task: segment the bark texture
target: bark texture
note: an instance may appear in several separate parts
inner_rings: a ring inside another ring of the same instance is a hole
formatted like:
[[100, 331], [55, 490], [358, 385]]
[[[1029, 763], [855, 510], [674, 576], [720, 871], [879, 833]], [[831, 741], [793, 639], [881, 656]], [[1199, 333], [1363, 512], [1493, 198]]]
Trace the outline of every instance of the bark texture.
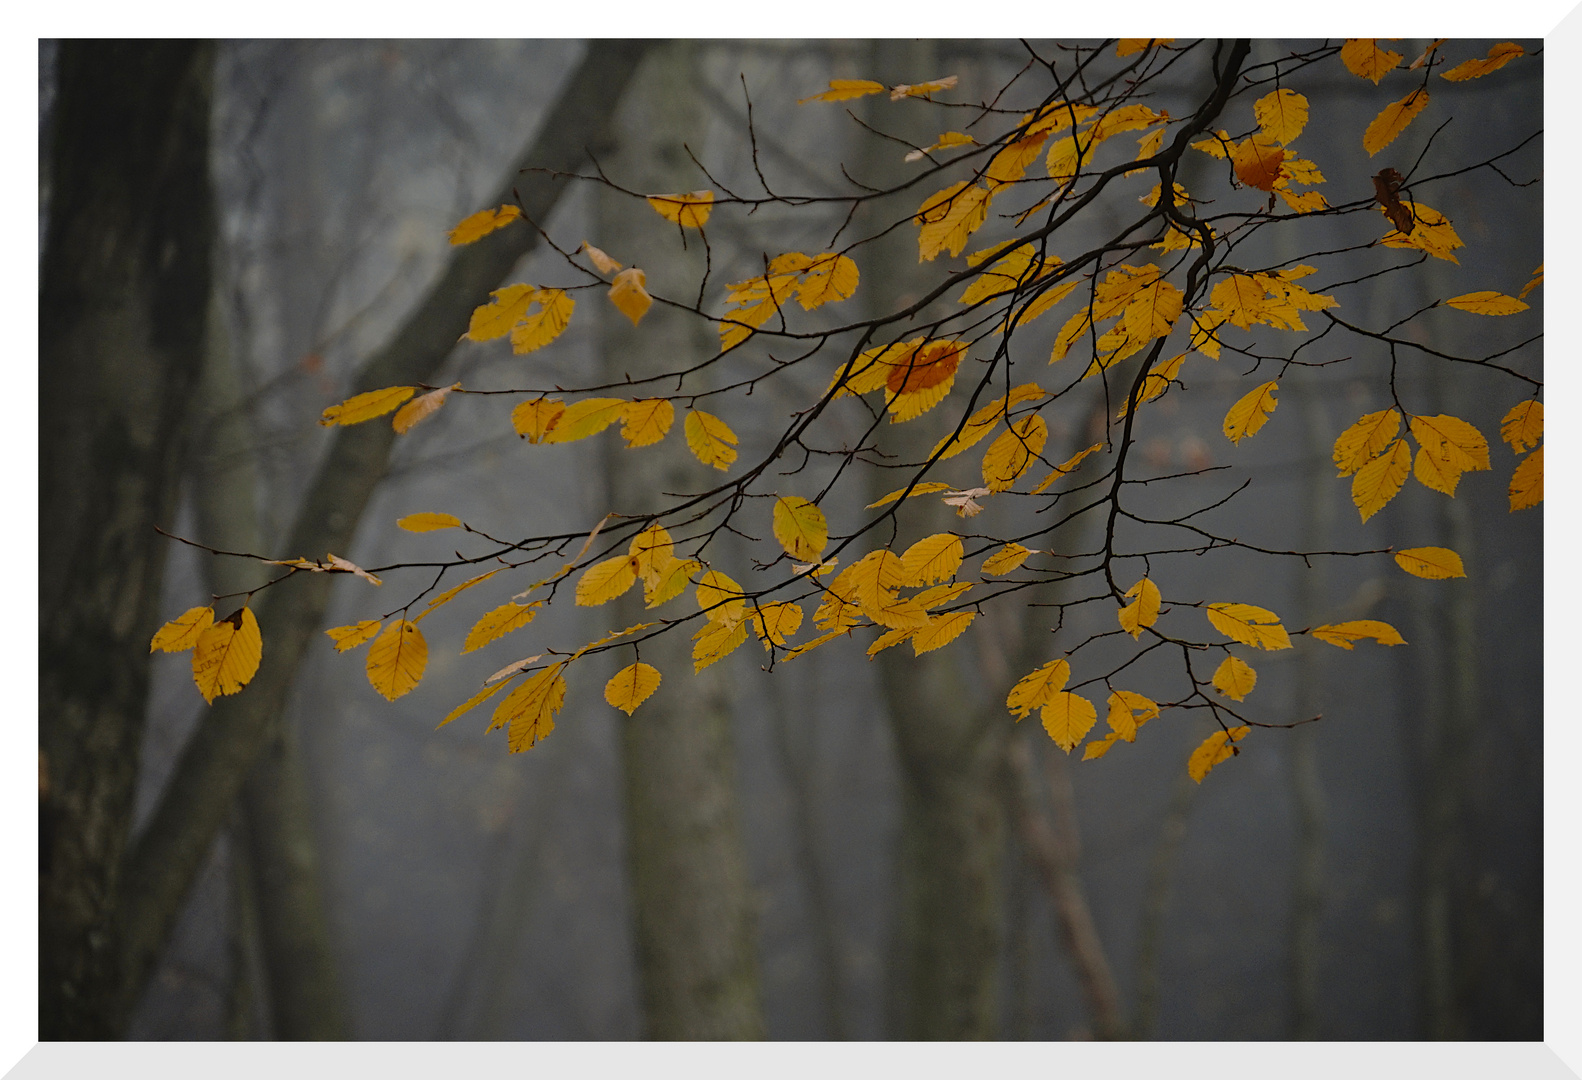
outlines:
[[104, 1039], [118, 1033], [116, 901], [124, 892], [120, 866], [127, 841], [149, 675], [148, 641], [159, 624], [158, 602], [166, 547], [153, 526], [171, 526], [184, 451], [184, 419], [202, 368], [214, 223], [208, 160], [214, 49], [212, 42], [67, 42], [59, 48], [50, 212], [40, 291], [40, 748], [49, 783], [40, 894], [40, 1036], [45, 1039]]

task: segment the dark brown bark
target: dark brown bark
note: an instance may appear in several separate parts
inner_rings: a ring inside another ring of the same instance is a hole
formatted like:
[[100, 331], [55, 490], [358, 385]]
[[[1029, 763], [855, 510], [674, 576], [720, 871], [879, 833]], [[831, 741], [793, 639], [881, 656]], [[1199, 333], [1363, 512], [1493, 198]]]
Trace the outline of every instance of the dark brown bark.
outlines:
[[[256, 606], [265, 642], [262, 664], [252, 684], [239, 695], [218, 700], [183, 752], [171, 781], [129, 859], [122, 917], [126, 931], [122, 977], [128, 994], [139, 986], [165, 939], [194, 876], [281, 713], [302, 653], [318, 631], [334, 582], [328, 574], [301, 574], [261, 595]], [[448, 357], [473, 308], [539, 240], [531, 228], [509, 228], [459, 250], [426, 299], [359, 373], [351, 392], [430, 380]], [[372, 423], [337, 430], [299, 511], [285, 548], [287, 553], [320, 556], [326, 551], [347, 549], [364, 508], [386, 469], [394, 433], [388, 424]], [[647, 46], [645, 42], [595, 42], [547, 114], [544, 126], [518, 165], [570, 172], [585, 160], [585, 147], [599, 135]], [[566, 181], [543, 171], [513, 176], [494, 201], [509, 200], [514, 186], [529, 217], [543, 222], [566, 188]]]
[[202, 364], [214, 224], [208, 161], [214, 46], [204, 42], [80, 42], [61, 44], [51, 170], [52, 195], [40, 290], [40, 745], [49, 773], [47, 872], [40, 879], [40, 1034], [43, 1039], [107, 1038], [116, 1034], [119, 1014], [112, 1004], [118, 982], [115, 911], [124, 883], [119, 872], [128, 834], [149, 675], [148, 641], [159, 624], [158, 600], [166, 550], [153, 526], [171, 525], [184, 451], [184, 422]]

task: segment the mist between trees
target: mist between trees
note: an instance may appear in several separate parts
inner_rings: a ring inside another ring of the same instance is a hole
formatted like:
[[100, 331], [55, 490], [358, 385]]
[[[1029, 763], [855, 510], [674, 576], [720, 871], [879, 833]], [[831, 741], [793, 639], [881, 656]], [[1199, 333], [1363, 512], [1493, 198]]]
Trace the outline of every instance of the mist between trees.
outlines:
[[[1182, 41], [46, 44], [41, 51], [43, 408], [41, 548], [41, 1033], [44, 1038], [1523, 1039], [1541, 1038], [1541, 404], [1541, 42]], [[506, 664], [527, 657], [491, 699], [435, 728]], [[114, 125], [85, 106], [119, 99]]]

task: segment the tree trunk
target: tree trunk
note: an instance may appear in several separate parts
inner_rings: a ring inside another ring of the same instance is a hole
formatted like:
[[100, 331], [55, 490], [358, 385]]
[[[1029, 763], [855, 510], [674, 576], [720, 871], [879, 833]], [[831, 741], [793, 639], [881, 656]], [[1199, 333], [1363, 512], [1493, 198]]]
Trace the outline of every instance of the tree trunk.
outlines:
[[149, 676], [148, 641], [156, 629], [166, 545], [153, 526], [171, 525], [184, 452], [184, 422], [202, 363], [214, 222], [208, 158], [214, 51], [212, 42], [69, 42], [59, 49], [50, 215], [40, 288], [40, 747], [51, 785], [45, 819], [51, 825], [40, 881], [40, 1035], [46, 1039], [108, 1038], [119, 1031], [116, 904], [124, 889], [120, 867], [128, 836]]
[[[663, 672], [661, 687], [622, 727], [627, 846], [645, 1037], [656, 1039], [756, 1039], [764, 1036], [755, 951], [754, 912], [741, 829], [732, 737], [729, 668], [724, 662], [693, 674], [690, 635], [682, 629], [644, 644], [641, 658]], [[689, 190], [704, 182], [682, 145], [702, 150], [695, 47], [680, 41], [655, 50], [638, 76], [643, 90], [632, 98], [610, 174], [625, 188], [657, 192]], [[694, 294], [705, 262], [696, 232], [689, 232], [690, 250], [682, 252], [676, 231], [641, 200], [602, 189], [598, 201], [598, 242], [624, 263], [643, 267], [653, 294], [682, 299]], [[719, 348], [711, 326], [656, 304], [637, 329], [600, 299], [605, 380], [649, 376], [676, 367], [680, 358], [708, 356]], [[678, 430], [659, 445], [632, 450], [612, 446], [606, 475], [608, 508], [625, 515], [655, 511], [665, 502], [661, 493], [705, 489], [720, 476], [690, 455]], [[652, 619], [635, 594], [620, 601], [622, 626]], [[620, 667], [636, 659], [621, 649]]]
[[[172, 778], [128, 861], [121, 916], [124, 926], [123, 993], [135, 992], [162, 946], [190, 884], [281, 713], [305, 648], [317, 634], [334, 582], [329, 574], [300, 574], [263, 594], [257, 610], [265, 641], [263, 661], [253, 682], [238, 696], [218, 699], [184, 750]], [[473, 310], [525, 254], [537, 247], [538, 234], [530, 228], [504, 229], [458, 251], [426, 299], [358, 375], [353, 391], [429, 381], [447, 358]], [[508, 201], [515, 187], [529, 217], [546, 221], [567, 184], [550, 173], [575, 170], [585, 159], [585, 146], [603, 129], [647, 43], [610, 41], [594, 43], [548, 113], [543, 127], [518, 164], [552, 171], [512, 176], [494, 201]], [[285, 547], [290, 554], [315, 555], [348, 548], [362, 512], [385, 471], [394, 433], [387, 423], [337, 429], [329, 451], [316, 472]]]

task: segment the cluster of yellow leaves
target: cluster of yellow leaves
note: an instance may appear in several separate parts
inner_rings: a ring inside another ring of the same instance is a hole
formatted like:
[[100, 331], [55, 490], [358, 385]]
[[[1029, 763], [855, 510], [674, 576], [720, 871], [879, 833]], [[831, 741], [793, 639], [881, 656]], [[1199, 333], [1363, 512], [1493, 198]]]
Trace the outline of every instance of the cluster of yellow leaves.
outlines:
[[1442, 73], [1443, 78], [1450, 81], [1461, 81], [1478, 78], [1497, 70], [1514, 59], [1524, 54], [1522, 47], [1512, 42], [1506, 42], [1491, 46], [1485, 58], [1476, 58], [1465, 61]]
[[509, 335], [513, 353], [523, 354], [542, 348], [560, 335], [569, 324], [575, 305], [573, 298], [563, 290], [550, 288], [543, 289], [527, 284], [516, 284], [491, 292], [492, 302], [474, 309], [465, 338], [477, 342], [492, 340]]
[[1403, 488], [1408, 472], [1428, 488], [1454, 496], [1462, 473], [1490, 469], [1487, 441], [1478, 429], [1460, 418], [1448, 415], [1411, 417], [1409, 431], [1419, 445], [1415, 463], [1404, 438], [1396, 438], [1401, 422], [1401, 412], [1393, 408], [1365, 415], [1338, 436], [1332, 456], [1341, 477], [1353, 475], [1352, 496], [1364, 522], [1385, 505]]
[[1070, 317], [1056, 336], [1050, 358], [1051, 363], [1062, 360], [1076, 342], [1097, 331], [1098, 324], [1114, 319], [1119, 320], [1096, 339], [1094, 360], [1083, 376], [1088, 377], [1141, 350], [1152, 340], [1169, 335], [1183, 312], [1184, 296], [1177, 287], [1164, 279], [1163, 271], [1152, 263], [1141, 266], [1123, 264], [1108, 272], [1104, 280], [1093, 287], [1091, 303]]
[[1239, 603], [1217, 602], [1206, 605], [1205, 615], [1213, 627], [1227, 637], [1251, 647], [1271, 651], [1291, 648], [1289, 637], [1275, 613], [1257, 606]]
[[[1223, 129], [1210, 138], [1194, 142], [1192, 146], [1217, 158], [1229, 160], [1240, 182], [1256, 189], [1277, 195], [1296, 213], [1306, 213], [1324, 209], [1328, 204], [1318, 191], [1295, 192], [1291, 185], [1313, 186], [1325, 182], [1324, 176], [1312, 161], [1292, 155], [1287, 147], [1303, 132], [1309, 116], [1309, 103], [1306, 96], [1286, 88], [1280, 88], [1255, 101], [1253, 110], [1260, 129], [1238, 144]], [[1183, 239], [1176, 246], [1186, 246]]]
[[160, 628], [151, 640], [150, 651], [182, 652], [193, 650], [191, 665], [194, 682], [207, 703], [212, 703], [216, 696], [235, 694], [249, 683], [258, 670], [262, 654], [262, 638], [256, 618], [249, 607], [244, 606], [224, 619], [215, 621], [213, 607], [194, 607]]
[[[668, 399], [588, 398], [568, 406], [560, 399], [538, 398], [517, 405], [510, 416], [516, 433], [533, 443], [560, 444], [588, 438], [619, 422], [626, 448], [642, 448], [662, 441], [674, 424], [675, 408]], [[683, 426], [688, 445], [699, 461], [723, 470], [736, 459], [737, 436], [723, 421], [698, 409], [690, 411]]]
[[884, 84], [870, 80], [850, 79], [829, 80], [827, 91], [798, 101], [799, 105], [814, 101], [831, 102], [853, 99], [884, 92], [889, 88], [891, 100], [896, 101], [908, 97], [924, 97], [937, 92], [953, 88], [957, 85], [958, 77], [951, 75], [915, 84], [901, 84], [887, 88]]
[[766, 274], [730, 285], [726, 302], [737, 306], [722, 317], [719, 327], [722, 351], [728, 350], [746, 339], [774, 315], [783, 313], [793, 294], [804, 310], [813, 310], [827, 303], [845, 300], [854, 294], [859, 282], [858, 268], [853, 260], [842, 254], [827, 252], [812, 256], [799, 252], [787, 252], [770, 261]]
[[[1423, 251], [1432, 256], [1459, 264], [1459, 260], [1453, 255], [1453, 250], [1465, 246], [1447, 218], [1424, 204], [1400, 199], [1401, 204], [1412, 216], [1415, 226], [1410, 234], [1404, 234], [1394, 227], [1380, 241], [1384, 246], [1396, 248], [1411, 248]], [[1378, 211], [1386, 214], [1386, 209], [1381, 206]]]
[[1511, 512], [1532, 507], [1543, 501], [1543, 448], [1540, 444], [1543, 437], [1543, 404], [1535, 400], [1528, 400], [1518, 404], [1505, 414], [1501, 426], [1501, 437], [1518, 455], [1536, 446], [1516, 467], [1508, 488], [1508, 494]]
[[963, 424], [959, 433], [945, 436], [931, 451], [930, 457], [937, 454], [940, 460], [951, 458], [971, 448], [997, 428], [1002, 420], [1009, 420], [1010, 410], [1020, 404], [1041, 400], [1049, 395], [1034, 382], [1015, 386], [1004, 396], [972, 413]]

